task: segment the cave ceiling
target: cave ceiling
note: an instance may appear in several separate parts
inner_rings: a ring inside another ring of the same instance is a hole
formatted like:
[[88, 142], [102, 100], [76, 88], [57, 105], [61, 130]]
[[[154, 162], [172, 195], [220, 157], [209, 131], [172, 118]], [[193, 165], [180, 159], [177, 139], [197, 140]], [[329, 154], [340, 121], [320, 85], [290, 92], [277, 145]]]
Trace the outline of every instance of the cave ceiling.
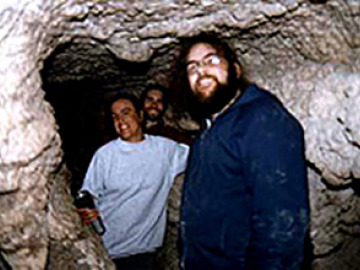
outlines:
[[297, 72], [305, 66], [324, 65], [331, 63], [348, 66], [349, 70], [354, 67], [350, 64], [356, 59], [359, 63], [358, 51], [360, 46], [359, 11], [359, 3], [355, 1], [333, 1], [325, 5], [312, 3], [308, 1], [247, 1], [246, 4], [235, 1], [198, 1], [67, 1], [59, 11], [63, 18], [61, 42], [46, 60], [43, 77], [49, 82], [60, 82], [86, 80], [93, 80], [102, 82], [110, 88], [121, 86], [137, 87], [149, 80], [167, 82], [174, 74], [174, 61], [179, 37], [190, 36], [203, 31], [213, 32], [233, 43], [237, 53], [245, 65], [249, 76], [261, 82], [265, 82], [272, 78], [276, 80], [292, 72]]

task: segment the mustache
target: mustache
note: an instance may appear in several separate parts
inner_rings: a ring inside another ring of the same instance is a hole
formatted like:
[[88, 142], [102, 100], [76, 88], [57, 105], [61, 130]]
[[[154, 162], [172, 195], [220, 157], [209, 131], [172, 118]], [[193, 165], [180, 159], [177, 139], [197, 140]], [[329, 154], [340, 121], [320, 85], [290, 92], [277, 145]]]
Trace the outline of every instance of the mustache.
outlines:
[[154, 110], [160, 112], [161, 110], [156, 107], [150, 107], [146, 110]]
[[212, 79], [218, 83], [218, 81], [216, 77], [212, 75], [206, 75], [208, 74], [200, 76], [199, 76], [197, 80], [196, 81], [197, 86], [199, 83], [200, 85], [200, 81], [203, 79]]

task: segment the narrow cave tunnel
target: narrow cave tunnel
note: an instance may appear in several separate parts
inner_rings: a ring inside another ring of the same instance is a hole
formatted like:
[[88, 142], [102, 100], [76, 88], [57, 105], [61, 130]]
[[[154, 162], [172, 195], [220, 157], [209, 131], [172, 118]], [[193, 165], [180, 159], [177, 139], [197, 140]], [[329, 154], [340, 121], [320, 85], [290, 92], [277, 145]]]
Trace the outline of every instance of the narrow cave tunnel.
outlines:
[[103, 114], [104, 100], [105, 94], [100, 85], [95, 81], [86, 80], [82, 81], [75, 81], [58, 84], [44, 84], [44, 89], [46, 93], [45, 99], [49, 100], [55, 111], [54, 115], [59, 126], [59, 132], [62, 142], [62, 148], [64, 152], [64, 160], [71, 174], [71, 188], [73, 196], [78, 189], [79, 189], [87, 167], [93, 154], [97, 148], [101, 146], [110, 135], [105, 125], [105, 118]]
[[[116, 137], [112, 119], [109, 113], [109, 100], [119, 89], [131, 92], [139, 97], [147, 83], [154, 83], [163, 85], [167, 88], [172, 82], [171, 77], [174, 72], [172, 62], [176, 45], [171, 44], [157, 50], [147, 62], [135, 62], [120, 60], [100, 44], [90, 40], [86, 42], [63, 44], [57, 47], [49, 57], [44, 61], [44, 65], [41, 71], [42, 87], [45, 93], [45, 100], [51, 104], [58, 127], [58, 131], [62, 142], [63, 159], [70, 176], [70, 188], [73, 199], [81, 187], [92, 156], [98, 148]], [[179, 264], [177, 254], [175, 250], [177, 238], [176, 227], [167, 230], [167, 249], [160, 254], [157, 264], [160, 269], [169, 269]], [[184, 130], [188, 127], [193, 134], [197, 126], [194, 122], [187, 118], [182, 120], [187, 123], [179, 124], [180, 118], [184, 117], [183, 113], [177, 112], [171, 106], [166, 110], [170, 115], [165, 116], [167, 121]], [[178, 191], [173, 191], [171, 196], [175, 202], [169, 204], [170, 216], [178, 216], [178, 203], [180, 199]], [[175, 185], [179, 190], [184, 177], [178, 176]], [[47, 266], [52, 267], [52, 261]]]
[[41, 75], [43, 83], [43, 88], [46, 94], [45, 99], [52, 105], [57, 123], [59, 127], [59, 132], [62, 142], [62, 149], [64, 153], [64, 160], [71, 175], [71, 192], [73, 197], [81, 186], [89, 163], [95, 151], [101, 146], [116, 136], [111, 118], [108, 112], [108, 102], [110, 97], [119, 90], [134, 92], [138, 96], [148, 81], [151, 59], [147, 62], [136, 63], [118, 59], [102, 48], [100, 44], [93, 43], [85, 44], [68, 43], [57, 47], [51, 55], [45, 60]]

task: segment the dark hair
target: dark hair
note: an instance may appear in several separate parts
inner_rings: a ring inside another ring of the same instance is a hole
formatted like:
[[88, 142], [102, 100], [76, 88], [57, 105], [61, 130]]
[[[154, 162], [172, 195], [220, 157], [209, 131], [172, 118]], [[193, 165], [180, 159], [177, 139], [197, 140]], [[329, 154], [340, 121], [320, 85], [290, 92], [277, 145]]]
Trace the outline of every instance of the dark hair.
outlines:
[[130, 101], [133, 105], [138, 116], [140, 116], [140, 113], [142, 109], [139, 102], [138, 98], [133, 94], [128, 91], [124, 90], [119, 90], [118, 92], [111, 94], [111, 96], [106, 97], [104, 105], [105, 112], [104, 117], [104, 122], [105, 130], [104, 141], [107, 142], [113, 139], [118, 138], [119, 135], [116, 132], [113, 121], [111, 108], [114, 103], [119, 100], [122, 99]]
[[240, 65], [240, 63], [236, 55], [234, 50], [230, 46], [230, 45], [212, 34], [204, 33], [192, 37], [186, 38], [180, 40], [182, 47], [180, 57], [180, 63], [183, 69], [186, 69], [186, 59], [191, 48], [196, 44], [201, 43], [205, 43], [211, 45], [215, 49], [218, 54], [226, 59], [229, 64], [236, 63]]
[[134, 95], [128, 92], [129, 91], [120, 90], [120, 91], [110, 98], [109, 105], [109, 111], [111, 114], [111, 108], [114, 102], [118, 101], [118, 100], [122, 99], [130, 101], [133, 105], [135, 109], [138, 116], [139, 116], [142, 109], [141, 105], [140, 107], [139, 99]]
[[[211, 33], [201, 33], [199, 35], [180, 39], [180, 43], [181, 47], [178, 64], [178, 70], [179, 74], [178, 79], [180, 80], [176, 83], [177, 87], [175, 87], [176, 94], [177, 98], [176, 101], [176, 105], [186, 110], [191, 110], [191, 105], [190, 105], [192, 98], [190, 87], [187, 76], [186, 68], [187, 64], [187, 57], [191, 48], [196, 44], [200, 43], [204, 43], [208, 44], [213, 47], [220, 56], [226, 59], [229, 64], [229, 79], [236, 80], [229, 83], [236, 84], [239, 88], [239, 89], [243, 90], [251, 83], [244, 77], [244, 69], [239, 61], [234, 49], [231, 48], [230, 45]], [[234, 65], [235, 63], [239, 65], [242, 71], [240, 78], [237, 78], [235, 69]]]
[[166, 110], [168, 103], [168, 90], [163, 85], [157, 84], [148, 84], [147, 86], [146, 84], [145, 90], [141, 93], [140, 100], [142, 106], [143, 106], [148, 93], [149, 92], [153, 90], [156, 90], [161, 92], [164, 106], [164, 111]]

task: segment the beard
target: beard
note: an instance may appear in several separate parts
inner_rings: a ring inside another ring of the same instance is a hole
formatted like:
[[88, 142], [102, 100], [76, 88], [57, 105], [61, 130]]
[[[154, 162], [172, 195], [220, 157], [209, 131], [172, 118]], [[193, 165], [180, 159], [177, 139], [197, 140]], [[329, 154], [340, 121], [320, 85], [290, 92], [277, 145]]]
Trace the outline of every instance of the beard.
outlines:
[[163, 112], [160, 111], [155, 108], [152, 109], [158, 113], [154, 114], [148, 114], [145, 110], [144, 112], [144, 116], [145, 120], [154, 121], [159, 121], [163, 116]]
[[206, 77], [214, 79], [215, 85], [213, 89], [212, 88], [210, 94], [206, 96], [200, 91], [196, 91], [192, 96], [193, 110], [195, 115], [200, 118], [207, 118], [216, 113], [226, 106], [235, 95], [237, 91], [236, 85], [232, 80], [228, 80], [227, 84], [220, 83], [216, 78], [211, 76], [206, 75], [198, 79], [200, 80]]

